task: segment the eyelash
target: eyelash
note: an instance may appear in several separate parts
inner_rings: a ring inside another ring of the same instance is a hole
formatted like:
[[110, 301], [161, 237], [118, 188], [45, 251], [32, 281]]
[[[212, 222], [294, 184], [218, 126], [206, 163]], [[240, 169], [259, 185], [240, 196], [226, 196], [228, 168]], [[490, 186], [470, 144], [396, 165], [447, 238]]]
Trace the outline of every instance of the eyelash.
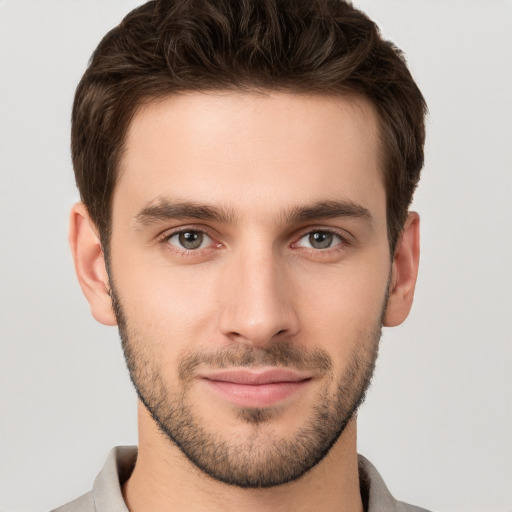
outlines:
[[196, 233], [205, 235], [212, 240], [217, 247], [223, 245], [215, 241], [215, 237], [204, 228], [186, 227], [177, 230], [165, 233], [159, 240], [160, 244], [168, 251], [174, 254], [176, 254], [182, 257], [196, 257], [203, 254], [209, 249], [211, 249], [211, 245], [207, 247], [195, 249], [178, 248], [169, 243], [170, 239], [178, 235], [185, 233]]
[[[315, 229], [310, 229], [306, 232], [301, 234], [297, 240], [290, 245], [293, 247], [300, 248], [306, 251], [315, 253], [316, 254], [332, 254], [333, 251], [340, 251], [345, 249], [349, 244], [346, 236], [337, 230], [332, 228], [328, 229], [324, 228], [317, 228]], [[298, 245], [300, 241], [309, 236], [310, 236], [316, 233], [320, 233], [333, 236], [338, 238], [339, 242], [329, 247], [323, 248], [323, 249], [311, 247], [301, 247]]]
[[[300, 235], [289, 246], [296, 249], [301, 249], [306, 252], [316, 254], [314, 255], [329, 254], [345, 250], [350, 244], [345, 234], [333, 228], [308, 228], [308, 231], [302, 231]], [[212, 248], [212, 243], [207, 247], [195, 249], [178, 248], [169, 243], [170, 239], [183, 233], [196, 233], [205, 235], [212, 240], [213, 244], [220, 248], [222, 244], [215, 241], [215, 237], [204, 228], [192, 227], [185, 227], [171, 232], [167, 232], [159, 238], [159, 243], [168, 251], [183, 257], [196, 257], [203, 254], [206, 251]], [[333, 246], [322, 249], [311, 247], [302, 247], [298, 245], [302, 239], [315, 233], [324, 233], [338, 237], [340, 241]]]

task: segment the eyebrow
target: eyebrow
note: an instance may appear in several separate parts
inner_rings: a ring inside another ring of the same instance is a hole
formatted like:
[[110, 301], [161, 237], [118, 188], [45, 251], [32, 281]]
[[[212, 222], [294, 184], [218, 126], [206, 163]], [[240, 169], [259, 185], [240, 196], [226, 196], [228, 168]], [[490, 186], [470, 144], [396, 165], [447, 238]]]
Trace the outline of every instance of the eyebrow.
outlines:
[[291, 223], [298, 223], [315, 220], [348, 217], [362, 220], [373, 224], [373, 218], [370, 211], [366, 208], [349, 200], [341, 200], [339, 201], [324, 201], [312, 204], [296, 207], [289, 211], [285, 216], [286, 220]]
[[[199, 203], [183, 201], [174, 201], [169, 198], [160, 198], [145, 206], [135, 217], [136, 224], [146, 226], [165, 221], [190, 219], [223, 223], [235, 223], [237, 218], [234, 210], [228, 208]], [[349, 200], [329, 200], [291, 208], [283, 213], [282, 218], [285, 223], [295, 224], [317, 220], [345, 217], [357, 219], [373, 223], [373, 217], [368, 209]]]
[[212, 221], [223, 223], [231, 223], [236, 219], [233, 211], [225, 208], [192, 202], [175, 202], [166, 198], [159, 198], [156, 204], [150, 204], [144, 207], [135, 217], [136, 223], [146, 226], [163, 221], [172, 220], [179, 220], [190, 219]]

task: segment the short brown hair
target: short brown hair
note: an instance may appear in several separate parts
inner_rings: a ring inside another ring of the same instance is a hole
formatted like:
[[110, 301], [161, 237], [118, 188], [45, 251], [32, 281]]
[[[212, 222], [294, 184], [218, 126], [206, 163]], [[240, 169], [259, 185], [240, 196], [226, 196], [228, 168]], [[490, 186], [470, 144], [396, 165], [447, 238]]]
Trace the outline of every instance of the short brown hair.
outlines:
[[99, 231], [104, 250], [108, 251], [111, 227], [111, 203], [126, 132], [137, 107], [152, 99], [183, 91], [206, 90], [276, 90], [302, 93], [335, 94], [358, 93], [371, 101], [379, 117], [387, 200], [388, 238], [392, 252], [402, 230], [423, 163], [426, 104], [407, 67], [401, 52], [391, 43], [382, 39], [375, 23], [349, 3], [340, 0], [152, 0], [129, 13], [122, 22], [105, 36], [93, 54], [88, 67], [77, 88], [72, 115], [72, 155], [77, 185], [82, 199]]

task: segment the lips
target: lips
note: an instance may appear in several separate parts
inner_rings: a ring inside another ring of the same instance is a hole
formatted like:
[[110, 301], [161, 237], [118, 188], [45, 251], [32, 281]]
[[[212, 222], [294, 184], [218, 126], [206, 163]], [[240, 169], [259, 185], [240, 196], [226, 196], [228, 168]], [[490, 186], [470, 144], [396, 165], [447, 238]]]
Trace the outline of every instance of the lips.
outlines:
[[212, 392], [235, 405], [246, 407], [269, 407], [292, 397], [309, 384], [312, 378], [310, 374], [304, 374], [294, 370], [282, 368], [257, 369], [256, 370], [238, 369], [229, 369], [212, 372], [201, 376], [201, 380]]

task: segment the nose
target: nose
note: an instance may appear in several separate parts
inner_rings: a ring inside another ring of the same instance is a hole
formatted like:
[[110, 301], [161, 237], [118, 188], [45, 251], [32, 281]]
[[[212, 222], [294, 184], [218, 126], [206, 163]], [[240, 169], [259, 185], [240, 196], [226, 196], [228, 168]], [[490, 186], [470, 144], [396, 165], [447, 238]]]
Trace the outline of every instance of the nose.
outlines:
[[244, 254], [232, 255], [230, 263], [226, 266], [223, 278], [221, 302], [223, 306], [220, 317], [220, 329], [223, 335], [234, 341], [262, 348], [277, 340], [288, 339], [299, 331], [299, 321], [293, 302], [292, 282], [287, 273], [284, 263], [269, 250], [262, 250]]

